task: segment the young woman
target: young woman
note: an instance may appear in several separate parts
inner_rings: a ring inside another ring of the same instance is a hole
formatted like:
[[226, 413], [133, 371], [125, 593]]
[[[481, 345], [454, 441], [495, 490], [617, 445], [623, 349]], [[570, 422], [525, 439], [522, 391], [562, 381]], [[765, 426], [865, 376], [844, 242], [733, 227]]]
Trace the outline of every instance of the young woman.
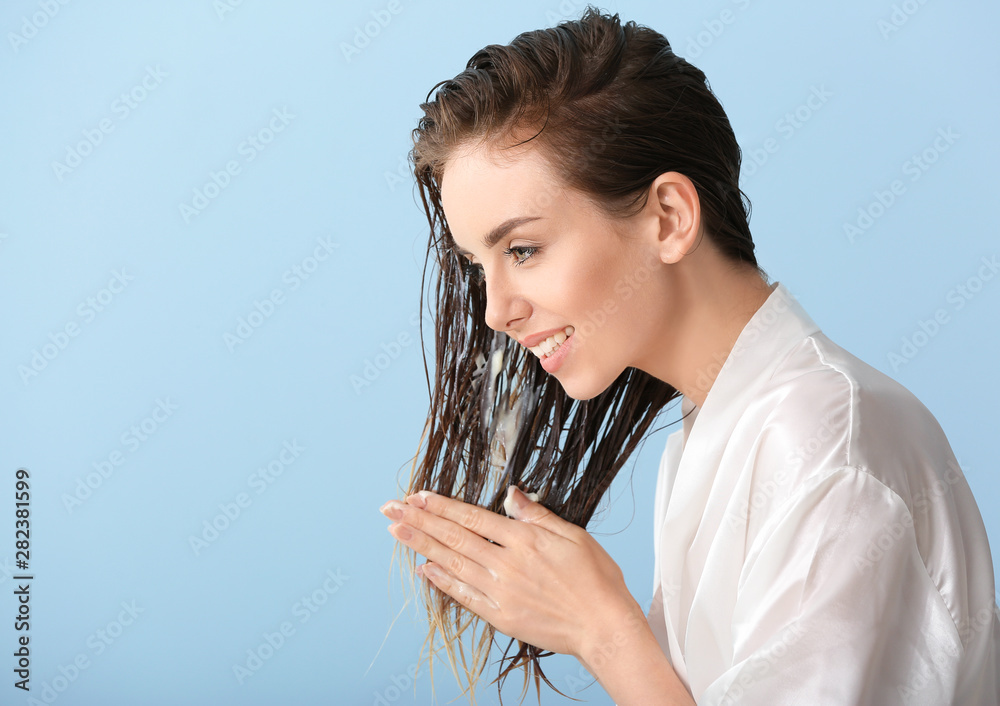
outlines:
[[[519, 643], [500, 676], [520, 666], [539, 683], [539, 658], [552, 651], [574, 655], [619, 704], [997, 704], [1000, 624], [995, 607], [992, 560], [980, 512], [939, 424], [913, 394], [827, 339], [789, 292], [758, 267], [739, 178], [741, 155], [730, 124], [701, 71], [674, 55], [663, 35], [588, 7], [582, 18], [477, 51], [461, 74], [434, 87], [414, 136], [413, 165], [431, 230], [429, 249], [438, 267], [434, 383], [429, 417], [405, 501], [389, 501], [382, 509], [398, 542], [428, 560], [414, 571], [423, 578], [432, 638], [439, 632], [457, 675], [456, 649], [471, 687], [484, 669], [495, 630]], [[661, 410], [680, 396], [684, 427], [667, 438], [655, 498], [655, 596], [648, 616], [629, 592], [617, 565], [585, 529], [602, 495]], [[460, 638], [474, 636], [470, 659]]]

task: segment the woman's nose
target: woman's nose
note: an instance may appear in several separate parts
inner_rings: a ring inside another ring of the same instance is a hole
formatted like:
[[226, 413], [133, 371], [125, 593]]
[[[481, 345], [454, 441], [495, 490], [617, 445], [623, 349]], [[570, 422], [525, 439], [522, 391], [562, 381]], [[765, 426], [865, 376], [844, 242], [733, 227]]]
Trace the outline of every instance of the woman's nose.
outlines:
[[512, 323], [526, 315], [527, 302], [511, 277], [496, 273], [492, 273], [485, 283], [487, 305], [486, 303], [485, 323], [494, 330], [504, 332], [511, 328]]

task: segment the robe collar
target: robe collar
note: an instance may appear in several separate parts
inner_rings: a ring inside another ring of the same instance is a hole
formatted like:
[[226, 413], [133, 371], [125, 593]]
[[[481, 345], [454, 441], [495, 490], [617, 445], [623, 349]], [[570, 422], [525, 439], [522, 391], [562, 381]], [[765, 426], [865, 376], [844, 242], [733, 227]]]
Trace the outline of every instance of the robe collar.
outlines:
[[673, 478], [661, 529], [659, 557], [663, 604], [669, 648], [679, 677], [688, 684], [688, 668], [684, 659], [687, 617], [705, 558], [689, 550], [700, 532], [711, 532], [710, 527], [703, 527], [712, 489], [727, 445], [739, 421], [767, 381], [796, 345], [821, 330], [790, 292], [778, 281], [771, 285], [771, 294], [746, 324], [725, 361], [700, 408], [684, 395], [682, 400], [683, 424], [683, 449]]
[[[771, 284], [771, 294], [743, 328], [700, 408], [689, 398], [683, 395], [681, 406], [685, 446], [696, 420], [704, 408], [709, 410], [708, 416], [725, 413], [715, 408], [733, 408], [733, 402], [745, 397], [750, 390], [768, 379], [794, 346], [805, 338], [821, 330], [797, 300], [781, 282]], [[746, 405], [736, 405], [739, 412]]]

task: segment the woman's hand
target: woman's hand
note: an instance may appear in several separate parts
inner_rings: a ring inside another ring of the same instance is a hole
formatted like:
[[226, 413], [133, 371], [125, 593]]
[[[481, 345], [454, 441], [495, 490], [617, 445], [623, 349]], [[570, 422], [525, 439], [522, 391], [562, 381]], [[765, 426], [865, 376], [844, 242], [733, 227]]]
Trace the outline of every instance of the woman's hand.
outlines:
[[389, 501], [380, 510], [395, 522], [388, 528], [394, 537], [429, 560], [416, 571], [504, 634], [546, 650], [575, 656], [589, 666], [584, 658], [606, 655], [631, 638], [636, 631], [648, 631], [643, 612], [627, 589], [620, 568], [585, 529], [565, 521], [512, 486], [507, 496], [514, 520], [476, 506], [425, 491], [407, 497], [405, 502]]

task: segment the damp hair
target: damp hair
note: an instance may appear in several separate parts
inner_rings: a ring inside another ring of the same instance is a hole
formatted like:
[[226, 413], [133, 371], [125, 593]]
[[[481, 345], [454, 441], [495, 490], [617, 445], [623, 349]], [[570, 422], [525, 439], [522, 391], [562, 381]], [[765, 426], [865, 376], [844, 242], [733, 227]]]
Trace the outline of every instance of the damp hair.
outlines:
[[[607, 389], [588, 401], [573, 400], [537, 359], [504, 332], [491, 330], [485, 323], [486, 293], [457, 251], [441, 203], [441, 180], [447, 160], [468, 145], [485, 145], [499, 153], [528, 141], [516, 139], [527, 132], [561, 185], [584, 194], [612, 218], [625, 218], [643, 209], [653, 181], [663, 172], [676, 171], [692, 180], [700, 203], [702, 232], [735, 268], [747, 267], [767, 276], [757, 263], [749, 225], [750, 203], [738, 184], [742, 154], [728, 119], [702, 71], [675, 55], [667, 39], [658, 32], [588, 5], [579, 19], [517, 35], [508, 45], [491, 44], [474, 53], [463, 72], [432, 87], [424, 101], [409, 158], [430, 230], [421, 286], [420, 307], [423, 312], [429, 264], [437, 270], [433, 293], [434, 371], [431, 376], [422, 344], [430, 407], [406, 489], [407, 494], [425, 489], [500, 513], [508, 485], [539, 494], [539, 502], [567, 521], [586, 527], [622, 466], [645, 437], [662, 409], [681, 395], [674, 387], [636, 368], [626, 368]], [[498, 636], [493, 627], [450, 597], [424, 581], [421, 596], [429, 620], [427, 642], [431, 662], [442, 651], [471, 701]], [[558, 691], [545, 675], [540, 660], [552, 652], [509, 638], [494, 681], [499, 691], [513, 670], [523, 669], [522, 701], [531, 681], [540, 697], [540, 680]], [[404, 547], [404, 576], [412, 577], [417, 555]]]

